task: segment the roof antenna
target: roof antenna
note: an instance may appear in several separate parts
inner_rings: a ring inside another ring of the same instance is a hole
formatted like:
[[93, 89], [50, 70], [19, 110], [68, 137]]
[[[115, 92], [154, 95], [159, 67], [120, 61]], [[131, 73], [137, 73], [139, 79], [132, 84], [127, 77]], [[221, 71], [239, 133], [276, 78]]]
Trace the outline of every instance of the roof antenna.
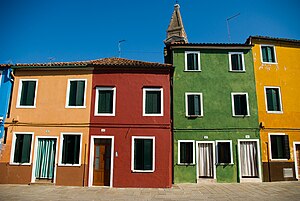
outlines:
[[231, 42], [230, 29], [229, 24], [229, 20], [230, 20], [240, 15], [240, 13], [237, 14], [226, 19], [227, 25], [228, 34], [228, 38], [229, 42]]
[[118, 41], [118, 56], [120, 59], [121, 55], [121, 43], [127, 41], [125, 40], [122, 40]]
[[48, 57], [49, 62], [50, 64], [54, 62], [53, 61], [56, 59], [53, 57]]

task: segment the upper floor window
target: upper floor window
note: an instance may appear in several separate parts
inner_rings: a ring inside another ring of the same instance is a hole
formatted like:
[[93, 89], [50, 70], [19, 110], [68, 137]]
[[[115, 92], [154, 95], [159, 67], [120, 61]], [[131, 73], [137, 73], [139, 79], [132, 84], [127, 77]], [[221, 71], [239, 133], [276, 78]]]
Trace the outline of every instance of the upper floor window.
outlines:
[[84, 108], [85, 106], [85, 100], [86, 82], [87, 82], [86, 79], [69, 79], [68, 81], [67, 96], [66, 107], [69, 108]]
[[34, 108], [36, 103], [36, 96], [38, 81], [35, 79], [22, 79], [20, 80], [18, 96], [17, 107], [24, 108]]
[[31, 154], [32, 148], [31, 150], [32, 144], [32, 139], [33, 133], [29, 133], [25, 132], [23, 133], [14, 133], [12, 142], [11, 159], [11, 164], [17, 164], [30, 165], [31, 159]]
[[186, 51], [185, 54], [185, 71], [199, 71], [201, 70], [200, 65], [200, 52], [198, 51]]
[[161, 88], [143, 88], [143, 116], [163, 116], [163, 89]]
[[261, 45], [261, 54], [262, 62], [265, 63], [276, 63], [276, 56], [275, 47], [271, 45]]
[[61, 153], [60, 161], [60, 165], [80, 165], [81, 143], [81, 138], [82, 134], [81, 133], [75, 134], [77, 133], [62, 133], [61, 136], [61, 143], [60, 147]]
[[271, 159], [290, 159], [290, 155], [289, 140], [288, 135], [282, 134], [270, 134], [269, 137], [271, 152]]
[[115, 116], [116, 95], [116, 88], [114, 87], [97, 87], [96, 89], [95, 108], [95, 116]]
[[132, 139], [132, 171], [137, 172], [154, 172], [155, 168], [155, 137], [151, 137], [133, 136]]
[[203, 116], [203, 108], [202, 93], [187, 93], [185, 94], [186, 104], [186, 116], [189, 117]]
[[233, 116], [237, 116], [237, 117], [241, 116], [242, 117], [246, 116], [250, 116], [249, 111], [248, 97], [248, 93], [233, 93], [231, 94], [232, 98], [232, 110]]
[[241, 52], [229, 52], [229, 63], [230, 71], [239, 72], [243, 72], [245, 71], [244, 58], [244, 54]]
[[282, 113], [282, 109], [281, 98], [280, 88], [278, 87], [265, 87], [266, 105], [267, 112], [272, 113]]

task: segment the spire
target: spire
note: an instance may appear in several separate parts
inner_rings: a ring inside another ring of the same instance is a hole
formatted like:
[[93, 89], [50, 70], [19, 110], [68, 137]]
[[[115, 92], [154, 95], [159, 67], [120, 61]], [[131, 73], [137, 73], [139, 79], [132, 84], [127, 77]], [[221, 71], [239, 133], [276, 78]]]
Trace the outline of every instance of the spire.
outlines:
[[164, 40], [165, 44], [167, 44], [175, 42], [181, 42], [188, 43], [187, 36], [185, 32], [181, 16], [179, 8], [180, 8], [179, 4], [175, 4], [174, 7], [174, 9], [169, 26], [167, 30], [167, 37], [165, 41]]

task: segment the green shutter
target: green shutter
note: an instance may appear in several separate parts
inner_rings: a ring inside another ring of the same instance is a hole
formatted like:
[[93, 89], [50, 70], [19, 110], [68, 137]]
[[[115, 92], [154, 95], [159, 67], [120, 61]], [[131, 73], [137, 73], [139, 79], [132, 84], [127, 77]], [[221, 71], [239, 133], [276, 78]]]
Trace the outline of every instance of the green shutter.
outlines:
[[134, 142], [134, 169], [137, 170], [152, 170], [153, 168], [153, 140], [151, 139], [135, 139]]
[[268, 62], [267, 52], [267, 48], [268, 47], [264, 46], [262, 47], [261, 48], [263, 60], [263, 62]]
[[98, 113], [113, 113], [113, 90], [99, 90], [98, 93], [98, 98], [99, 96], [98, 103]]
[[13, 161], [16, 163], [29, 163], [30, 161], [31, 145], [32, 135], [30, 134], [16, 134], [15, 148], [14, 157]]
[[232, 70], [243, 70], [242, 55], [240, 54], [231, 54], [231, 64]]
[[283, 139], [284, 143], [283, 141], [284, 152], [284, 156], [282, 156], [286, 159], [290, 159], [290, 152], [289, 141], [289, 137], [288, 135], [284, 135]]
[[182, 142], [180, 144], [180, 161], [178, 162], [182, 163], [186, 163], [187, 159], [186, 158], [187, 155], [186, 150], [186, 143]]
[[268, 46], [267, 49], [267, 56], [268, 62], [275, 62], [275, 56], [274, 58], [275, 55], [274, 54], [273, 47]]
[[85, 85], [85, 81], [70, 81], [70, 85], [69, 102], [69, 106], [83, 106], [84, 104], [84, 97]]
[[159, 91], [146, 91], [146, 101], [145, 106], [146, 106], [145, 110], [146, 114], [160, 114], [161, 112], [161, 92]]
[[199, 70], [198, 58], [198, 54], [196, 53], [188, 53], [187, 56], [187, 70]]
[[80, 139], [80, 135], [64, 135], [63, 138], [63, 148], [62, 153], [63, 151], [62, 159], [62, 163], [65, 164], [79, 164]]
[[248, 115], [247, 106], [247, 102], [246, 95], [234, 95], [234, 103], [235, 115]]
[[36, 81], [22, 81], [22, 88], [20, 101], [20, 105], [23, 106], [34, 106], [35, 93]]
[[145, 139], [143, 140], [144, 146], [144, 163], [143, 167], [144, 166], [143, 170], [152, 170], [153, 162], [153, 140], [151, 139]]
[[276, 88], [268, 88], [267, 90], [266, 88], [267, 102], [268, 111], [281, 111], [281, 105], [280, 101], [279, 90]]
[[143, 168], [143, 141], [140, 139], [135, 139], [134, 142], [134, 169], [137, 170], [142, 170]]

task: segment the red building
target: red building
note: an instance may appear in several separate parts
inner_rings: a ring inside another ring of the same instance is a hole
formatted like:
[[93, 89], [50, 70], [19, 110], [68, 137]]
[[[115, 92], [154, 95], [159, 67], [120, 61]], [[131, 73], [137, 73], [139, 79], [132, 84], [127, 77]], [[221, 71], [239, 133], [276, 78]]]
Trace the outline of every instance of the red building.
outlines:
[[129, 187], [171, 187], [172, 183], [172, 142], [170, 108], [170, 80], [173, 67], [168, 64], [163, 64], [137, 61], [118, 58], [108, 58], [91, 62], [94, 68], [92, 90], [92, 98], [90, 126], [90, 142], [88, 176], [88, 186]]

